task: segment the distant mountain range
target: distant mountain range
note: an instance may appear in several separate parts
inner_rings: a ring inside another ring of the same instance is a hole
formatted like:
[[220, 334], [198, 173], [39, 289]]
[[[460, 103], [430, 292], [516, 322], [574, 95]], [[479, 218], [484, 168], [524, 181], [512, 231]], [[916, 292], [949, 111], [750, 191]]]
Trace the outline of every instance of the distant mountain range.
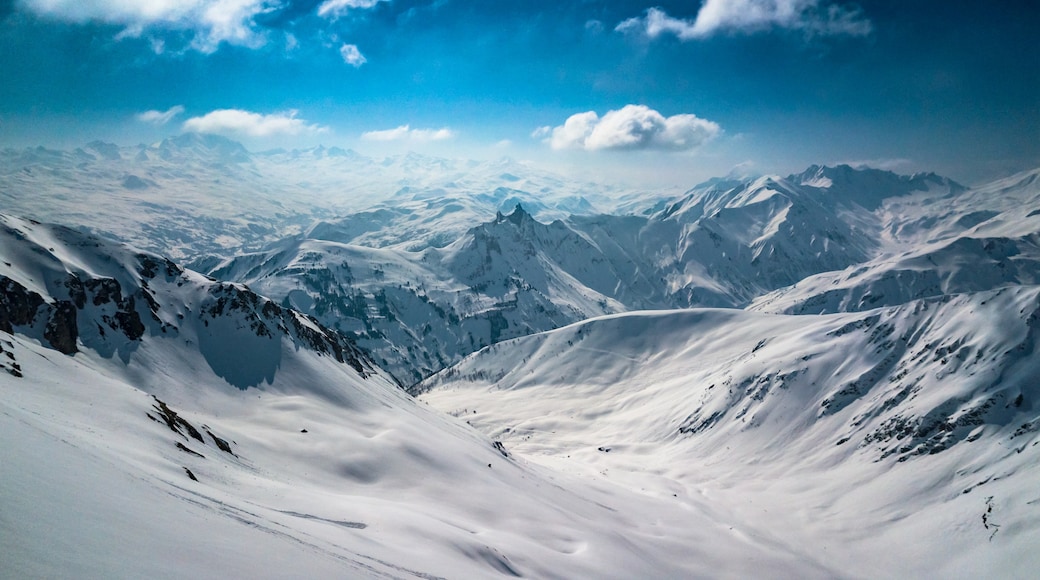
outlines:
[[520, 201], [542, 219], [553, 219], [575, 213], [613, 212], [646, 199], [646, 192], [575, 181], [507, 159], [489, 162], [462, 161], [408, 154], [376, 160], [346, 149], [318, 147], [306, 150], [250, 152], [237, 142], [213, 135], [186, 133], [154, 144], [123, 147], [97, 141], [71, 151], [36, 148], [0, 150], [0, 201], [7, 212], [73, 225], [180, 260], [193, 261], [208, 255], [226, 257], [310, 230], [335, 232], [317, 222], [330, 220], [349, 233], [351, 221], [389, 215], [411, 222], [405, 235], [398, 228], [357, 240], [371, 246], [403, 245], [413, 248], [447, 243], [478, 221], [490, 219], [498, 209], [505, 211]]

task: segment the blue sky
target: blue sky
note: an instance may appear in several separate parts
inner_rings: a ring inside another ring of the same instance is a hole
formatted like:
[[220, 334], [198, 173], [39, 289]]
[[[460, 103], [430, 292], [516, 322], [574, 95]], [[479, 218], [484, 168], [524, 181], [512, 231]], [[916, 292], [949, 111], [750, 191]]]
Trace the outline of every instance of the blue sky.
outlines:
[[902, 0], [851, 3], [840, 0], [573, 1], [373, 0], [0, 0], [0, 146], [76, 146], [97, 138], [128, 145], [190, 130], [221, 133], [256, 149], [337, 144], [375, 155], [411, 150], [449, 156], [526, 158], [580, 173], [612, 176], [635, 183], [684, 185], [740, 167], [762, 172], [793, 172], [813, 163], [866, 163], [903, 172], [931, 170], [971, 183], [1040, 165], [1040, 11], [1034, 1]]

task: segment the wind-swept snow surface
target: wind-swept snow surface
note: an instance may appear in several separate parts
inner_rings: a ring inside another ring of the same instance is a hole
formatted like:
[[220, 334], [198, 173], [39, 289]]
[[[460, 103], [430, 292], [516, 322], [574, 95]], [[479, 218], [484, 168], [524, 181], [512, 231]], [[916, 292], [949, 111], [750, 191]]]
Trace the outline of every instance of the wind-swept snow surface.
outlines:
[[909, 302], [899, 307], [830, 316], [776, 316], [729, 310], [641, 312], [595, 319], [558, 330], [492, 345], [417, 386], [422, 400], [466, 419], [519, 455], [566, 472], [588, 473], [653, 495], [706, 504], [718, 516], [853, 577], [1028, 577], [1036, 570], [1040, 539], [1040, 346], [1040, 288], [1031, 286]]
[[2, 217], [0, 267], [0, 489], [0, 577], [273, 577], [474, 578], [478, 577], [603, 578], [783, 575], [820, 578], [841, 575], [811, 556], [716, 517], [704, 501], [640, 494], [605, 481], [593, 482], [534, 466], [457, 420], [437, 412], [409, 397], [345, 338], [294, 311], [284, 309], [241, 286], [211, 281], [154, 255], [134, 251], [59, 227]]

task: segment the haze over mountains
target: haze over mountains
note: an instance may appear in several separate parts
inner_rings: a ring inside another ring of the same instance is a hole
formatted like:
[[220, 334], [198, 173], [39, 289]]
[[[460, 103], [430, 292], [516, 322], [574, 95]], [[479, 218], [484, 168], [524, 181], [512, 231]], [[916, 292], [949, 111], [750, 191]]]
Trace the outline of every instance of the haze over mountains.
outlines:
[[[188, 134], [127, 149], [96, 142], [72, 151], [33, 149], [0, 151], [0, 357], [0, 425], [5, 441], [0, 489], [14, 515], [3, 520], [1, 575], [52, 575], [84, 570], [101, 575], [142, 575], [172, 569], [202, 577], [234, 574], [399, 577], [730, 577], [1025, 576], [1035, 569], [1040, 537], [1040, 433], [1040, 168], [972, 189], [935, 174], [903, 175], [867, 168], [813, 166], [795, 175], [716, 178], [686, 191], [642, 191], [577, 182], [514, 161], [470, 162], [411, 155], [375, 160], [341, 148], [254, 153], [224, 138]], [[111, 543], [90, 533], [93, 525], [119, 532]], [[122, 555], [130, 547], [155, 557], [133, 561]]]
[[[373, 246], [443, 244], [453, 240], [476, 220], [488, 218], [521, 200], [542, 219], [566, 216], [573, 212], [613, 211], [641, 193], [600, 184], [579, 183], [506, 159], [495, 162], [462, 161], [408, 154], [373, 160], [348, 149], [318, 147], [306, 150], [251, 152], [235, 141], [209, 134], [185, 133], [151, 145], [127, 147], [96, 141], [70, 151], [35, 148], [0, 150], [0, 173], [5, 207], [30, 215], [102, 230], [112, 237], [179, 259], [196, 260], [209, 254], [224, 257], [312, 229], [329, 230], [316, 221], [338, 218], [335, 229], [347, 231], [356, 219], [367, 229], [395, 215], [399, 221], [410, 219], [407, 235], [397, 228], [368, 237], [355, 233], [359, 241]], [[105, 206], [93, 203], [97, 194], [104, 194]], [[454, 214], [455, 220], [447, 219], [442, 213]]]

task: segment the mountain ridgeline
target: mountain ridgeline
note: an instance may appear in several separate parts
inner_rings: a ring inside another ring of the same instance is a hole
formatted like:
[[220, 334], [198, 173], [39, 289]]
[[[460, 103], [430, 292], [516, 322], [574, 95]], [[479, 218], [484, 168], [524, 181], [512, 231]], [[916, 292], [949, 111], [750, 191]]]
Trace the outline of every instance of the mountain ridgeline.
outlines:
[[[471, 228], [450, 244], [418, 250], [357, 245], [348, 236], [335, 241], [300, 235], [261, 251], [234, 257], [208, 269], [210, 276], [247, 283], [262, 293], [316, 317], [326, 325], [349, 333], [402, 383], [412, 383], [489, 344], [605, 314], [636, 310], [699, 307], [753, 308], [806, 313], [861, 309], [952, 292], [989, 289], [1030, 280], [1035, 244], [1026, 232], [1034, 219], [1014, 214], [1023, 206], [1011, 201], [1035, 202], [1035, 189], [1009, 187], [1014, 192], [990, 197], [933, 174], [901, 176], [881, 170], [815, 166], [798, 175], [737, 180], [713, 180], [672, 201], [629, 215], [580, 215], [542, 223], [520, 206]], [[907, 283], [882, 303], [881, 293], [862, 290], [880, 277], [895, 275], [888, 266], [931, 247], [951, 247], [960, 262], [999, 261], [994, 252], [1013, 253], [1013, 268], [998, 268], [1001, 274], [985, 278], [966, 276], [954, 265], [929, 275], [946, 276], [943, 284]], [[790, 289], [806, 280], [829, 276], [859, 277], [857, 298], [839, 299], [832, 285], [796, 300]], [[405, 221], [372, 226], [378, 228], [406, 227]], [[972, 198], [961, 207], [953, 202]]]
[[330, 330], [305, 315], [284, 308], [241, 285], [214, 281], [153, 254], [136, 252], [118, 244], [62, 227], [0, 215], [0, 239], [6, 251], [0, 267], [0, 331], [28, 336], [64, 354], [73, 355], [85, 347], [107, 358], [118, 357], [128, 364], [146, 336], [195, 345], [215, 373], [240, 389], [272, 382], [280, 360], [283, 340], [352, 367], [361, 376], [374, 371], [370, 358], [345, 336]]

